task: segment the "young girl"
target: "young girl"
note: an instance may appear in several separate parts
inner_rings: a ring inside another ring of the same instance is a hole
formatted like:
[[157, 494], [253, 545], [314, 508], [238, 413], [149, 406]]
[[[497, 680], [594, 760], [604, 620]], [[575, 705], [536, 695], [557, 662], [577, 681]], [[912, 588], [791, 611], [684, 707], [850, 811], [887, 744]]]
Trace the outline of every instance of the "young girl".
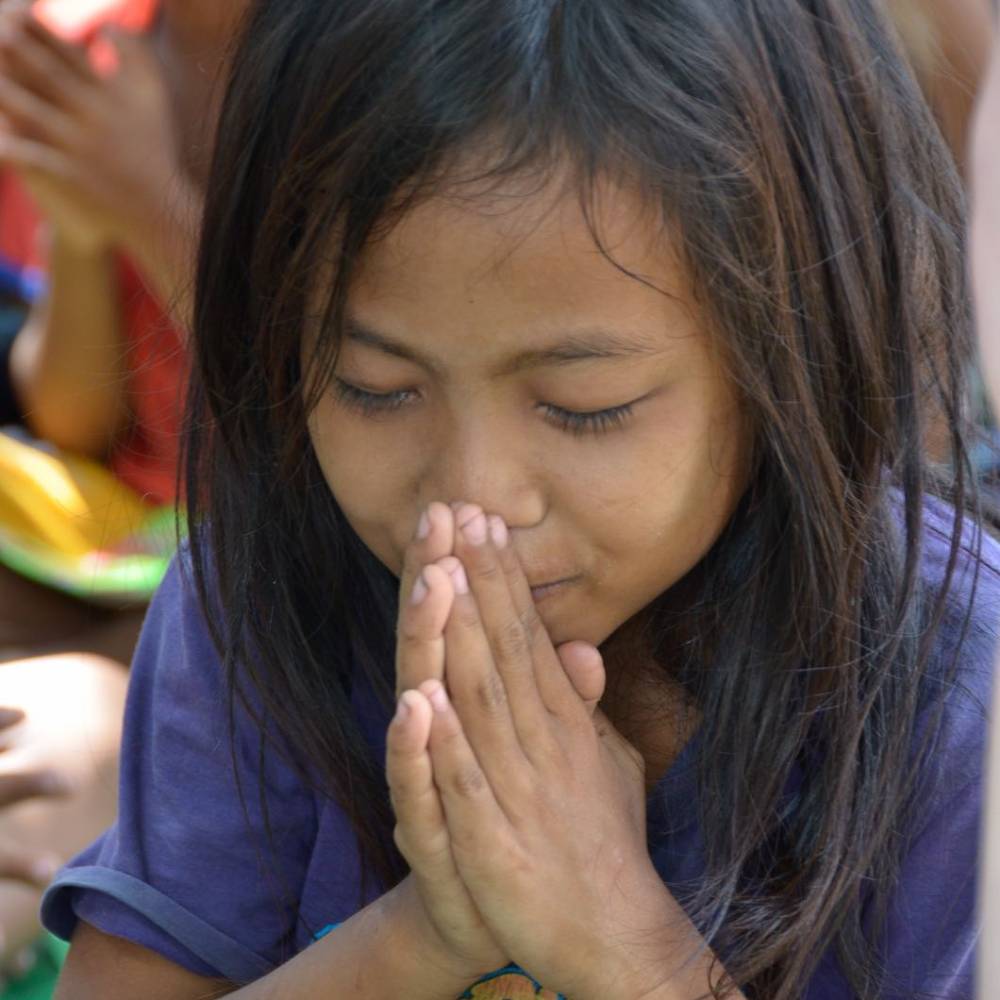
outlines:
[[[960, 383], [969, 351], [957, 175], [873, 0], [508, 0], [291, 0], [257, 5], [246, 30], [223, 111], [198, 278], [188, 463], [192, 541], [151, 607], [131, 677], [118, 823], [58, 877], [44, 904], [47, 926], [73, 941], [58, 998], [525, 998], [688, 1000], [703, 996], [824, 1000], [970, 996], [981, 762], [1000, 552], [971, 519]], [[925, 428], [943, 413], [952, 431], [953, 474], [933, 476], [925, 460]]]

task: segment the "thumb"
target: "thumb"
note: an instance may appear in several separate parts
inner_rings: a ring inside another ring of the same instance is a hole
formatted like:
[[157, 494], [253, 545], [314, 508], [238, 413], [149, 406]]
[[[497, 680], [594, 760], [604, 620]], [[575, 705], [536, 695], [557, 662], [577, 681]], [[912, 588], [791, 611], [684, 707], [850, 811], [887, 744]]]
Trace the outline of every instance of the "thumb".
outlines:
[[582, 641], [571, 641], [558, 647], [556, 651], [565, 672], [578, 695], [584, 703], [589, 714], [593, 715], [605, 691], [606, 675], [602, 657], [597, 647]]

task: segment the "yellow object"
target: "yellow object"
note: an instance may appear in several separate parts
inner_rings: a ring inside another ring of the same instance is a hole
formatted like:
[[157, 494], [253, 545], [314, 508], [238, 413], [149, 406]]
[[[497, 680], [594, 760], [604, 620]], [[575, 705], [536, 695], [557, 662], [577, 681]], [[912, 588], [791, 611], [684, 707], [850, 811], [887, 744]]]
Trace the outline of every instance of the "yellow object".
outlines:
[[150, 509], [138, 496], [103, 467], [87, 459], [58, 452], [48, 452], [0, 432], [0, 531], [7, 536], [12, 535], [39, 548], [53, 549], [67, 556], [81, 556], [89, 552], [114, 546], [141, 529], [149, 517]]

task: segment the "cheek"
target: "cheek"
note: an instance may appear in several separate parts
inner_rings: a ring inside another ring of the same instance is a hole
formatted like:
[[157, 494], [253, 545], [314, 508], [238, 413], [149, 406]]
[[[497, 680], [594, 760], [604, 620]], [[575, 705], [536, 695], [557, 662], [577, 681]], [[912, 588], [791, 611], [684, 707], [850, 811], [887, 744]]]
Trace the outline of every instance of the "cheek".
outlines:
[[325, 400], [318, 405], [309, 422], [309, 432], [323, 475], [341, 510], [360, 539], [393, 573], [398, 573], [402, 563], [401, 539], [407, 538], [412, 526], [413, 515], [407, 500], [410, 494], [405, 454], [385, 447], [383, 442], [376, 447], [370, 436], [358, 431], [357, 422], [343, 420], [332, 402]]
[[601, 557], [594, 583], [632, 606], [628, 611], [632, 615], [689, 572], [710, 549], [729, 520], [746, 486], [750, 435], [736, 404], [727, 404], [721, 408], [722, 418], [673, 422], [674, 434], [664, 434], [641, 444], [615, 479], [592, 485], [592, 537], [600, 538]]

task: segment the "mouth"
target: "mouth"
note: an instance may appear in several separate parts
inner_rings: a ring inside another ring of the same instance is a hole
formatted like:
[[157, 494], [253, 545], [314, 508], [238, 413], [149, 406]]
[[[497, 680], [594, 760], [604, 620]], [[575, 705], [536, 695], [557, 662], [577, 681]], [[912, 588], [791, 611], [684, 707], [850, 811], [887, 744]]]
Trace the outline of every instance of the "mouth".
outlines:
[[578, 582], [582, 578], [577, 576], [560, 579], [530, 587], [533, 600], [537, 603], [544, 601], [562, 593], [570, 586]]

